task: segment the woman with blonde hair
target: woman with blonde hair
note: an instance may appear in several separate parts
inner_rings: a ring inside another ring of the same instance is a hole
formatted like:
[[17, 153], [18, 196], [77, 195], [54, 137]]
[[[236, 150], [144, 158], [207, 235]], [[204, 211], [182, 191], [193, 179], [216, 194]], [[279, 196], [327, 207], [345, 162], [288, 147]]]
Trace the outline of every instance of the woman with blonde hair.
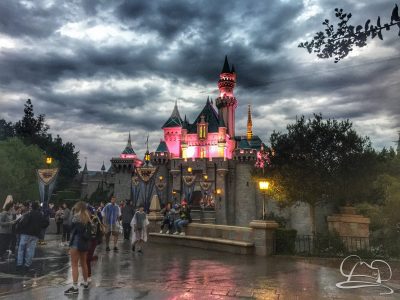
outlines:
[[8, 203], [13, 203], [13, 199], [12, 195], [8, 195], [5, 200], [3, 207], [3, 211]]
[[78, 276], [79, 278], [78, 264], [82, 265], [81, 266], [83, 279], [84, 281], [82, 284], [84, 289], [88, 289], [89, 285], [87, 280], [88, 276], [88, 270], [86, 261], [87, 259], [87, 253], [89, 246], [89, 242], [91, 235], [91, 223], [89, 214], [87, 210], [87, 206], [85, 202], [80, 201], [75, 204], [73, 210], [73, 214], [71, 226], [71, 236], [69, 245], [70, 247], [71, 264], [72, 272], [73, 286], [64, 292], [65, 295], [79, 294], [78, 285]]

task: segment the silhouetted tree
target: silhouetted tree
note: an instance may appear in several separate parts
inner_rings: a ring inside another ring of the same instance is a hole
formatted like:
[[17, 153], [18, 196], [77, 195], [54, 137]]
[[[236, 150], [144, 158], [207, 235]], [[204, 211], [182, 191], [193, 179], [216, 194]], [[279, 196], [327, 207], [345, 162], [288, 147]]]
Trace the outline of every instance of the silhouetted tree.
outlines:
[[354, 47], [363, 47], [367, 45], [367, 41], [369, 38], [374, 39], [376, 36], [383, 41], [382, 31], [385, 30], [389, 31], [392, 26], [398, 26], [400, 35], [400, 20], [397, 3], [392, 12], [391, 21], [382, 25], [380, 17], [377, 18], [376, 25], [371, 25], [371, 20], [367, 20], [364, 25], [350, 25], [348, 21], [352, 18], [352, 13], [345, 13], [343, 9], [335, 8], [335, 16], [339, 19], [336, 28], [326, 18], [322, 24], [326, 27], [324, 31], [317, 32], [313, 39], [313, 40], [300, 43], [299, 47], [304, 48], [310, 53], [316, 53], [317, 57], [325, 59], [334, 57], [336, 63], [347, 56], [352, 51]]

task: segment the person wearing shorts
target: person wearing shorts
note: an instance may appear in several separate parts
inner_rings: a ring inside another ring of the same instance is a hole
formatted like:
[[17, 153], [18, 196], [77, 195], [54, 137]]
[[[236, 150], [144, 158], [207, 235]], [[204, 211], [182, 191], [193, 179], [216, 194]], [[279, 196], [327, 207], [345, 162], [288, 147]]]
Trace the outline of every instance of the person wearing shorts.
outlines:
[[113, 195], [110, 202], [104, 207], [102, 211], [103, 223], [106, 228], [106, 232], [105, 236], [106, 240], [106, 251], [110, 251], [110, 247], [109, 247], [111, 235], [113, 236], [114, 251], [118, 251], [117, 245], [119, 233], [120, 226], [119, 224], [119, 220], [121, 216], [121, 212], [120, 207], [116, 203], [116, 199]]

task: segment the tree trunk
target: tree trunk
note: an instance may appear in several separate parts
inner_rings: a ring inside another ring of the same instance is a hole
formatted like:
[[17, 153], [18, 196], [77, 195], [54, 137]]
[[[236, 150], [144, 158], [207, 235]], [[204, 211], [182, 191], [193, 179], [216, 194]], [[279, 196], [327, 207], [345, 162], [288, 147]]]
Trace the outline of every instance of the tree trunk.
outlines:
[[315, 205], [313, 204], [309, 204], [310, 214], [311, 221], [311, 225], [312, 235], [314, 236], [316, 233], [316, 228], [315, 211]]

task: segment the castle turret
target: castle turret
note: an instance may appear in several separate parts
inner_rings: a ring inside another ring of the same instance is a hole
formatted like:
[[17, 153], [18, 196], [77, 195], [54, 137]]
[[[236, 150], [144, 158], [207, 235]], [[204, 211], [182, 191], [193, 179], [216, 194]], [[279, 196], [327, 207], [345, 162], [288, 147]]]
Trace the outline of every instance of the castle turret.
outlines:
[[177, 106], [177, 102], [176, 102], [172, 113], [168, 120], [166, 121], [162, 127], [164, 131], [164, 139], [167, 145], [172, 157], [181, 157], [181, 144], [182, 130], [183, 122], [181, 117]]
[[219, 92], [219, 96], [216, 100], [216, 105], [219, 111], [219, 114], [223, 116], [224, 121], [227, 128], [227, 132], [233, 140], [235, 133], [235, 112], [237, 105], [237, 101], [235, 97], [233, 92], [236, 82], [236, 75], [235, 70], [233, 64], [231, 70], [230, 68], [227, 56], [225, 56], [225, 59], [218, 83]]

